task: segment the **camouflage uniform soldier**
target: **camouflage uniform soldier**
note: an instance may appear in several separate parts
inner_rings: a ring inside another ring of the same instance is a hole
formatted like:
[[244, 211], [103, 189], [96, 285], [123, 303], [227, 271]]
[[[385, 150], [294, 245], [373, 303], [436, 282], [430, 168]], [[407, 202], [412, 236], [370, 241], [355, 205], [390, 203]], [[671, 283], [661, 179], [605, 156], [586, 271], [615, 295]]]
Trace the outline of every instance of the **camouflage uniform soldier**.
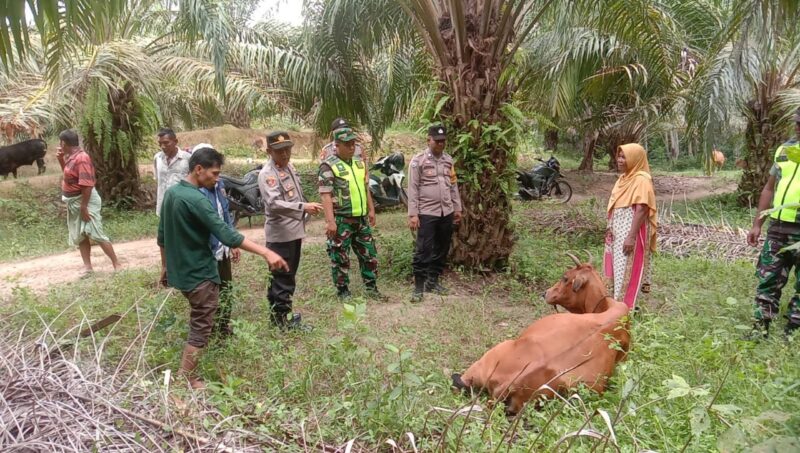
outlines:
[[445, 266], [454, 226], [460, 223], [462, 212], [461, 202], [452, 158], [444, 150], [446, 142], [446, 129], [441, 125], [429, 127], [428, 138], [428, 148], [414, 156], [411, 161], [409, 170], [408, 205], [409, 226], [412, 231], [417, 231], [416, 249], [412, 263], [415, 281], [415, 287], [411, 298], [412, 302], [422, 302], [424, 291], [446, 296], [448, 290], [438, 282]]
[[[788, 280], [789, 274], [793, 267], [796, 279], [794, 295], [789, 303], [787, 316], [788, 322], [784, 330], [787, 336], [800, 327], [800, 250], [781, 252], [781, 250], [800, 241], [800, 211], [795, 208], [785, 208], [771, 214], [766, 240], [759, 258], [756, 273], [758, 279], [754, 331], [749, 338], [755, 338], [761, 335], [767, 337], [771, 322], [778, 316], [781, 293]], [[769, 178], [760, 196], [758, 207], [759, 212], [774, 207], [800, 202], [800, 175], [797, 174], [800, 169], [800, 143], [795, 139], [782, 144], [776, 151]], [[764, 218], [759, 215], [755, 219], [747, 238], [749, 245], [757, 246]], [[800, 108], [795, 116], [797, 138], [800, 139]]]
[[319, 169], [319, 192], [321, 196], [326, 220], [327, 248], [331, 261], [333, 282], [337, 286], [338, 297], [345, 298], [350, 297], [348, 272], [350, 266], [349, 251], [351, 247], [357, 256], [368, 296], [374, 299], [384, 298], [378, 291], [376, 282], [378, 263], [371, 227], [375, 225], [375, 212], [371, 196], [367, 188], [368, 174], [365, 163], [358, 158], [354, 157], [356, 136], [350, 128], [345, 127], [338, 130], [333, 134], [338, 152], [323, 161]]
[[[323, 147], [320, 154], [320, 163], [331, 156], [336, 154], [336, 145], [334, 140]], [[350, 128], [349, 122], [342, 118], [336, 118], [331, 125], [331, 136], [340, 128]], [[360, 143], [356, 143], [355, 147], [355, 156], [363, 161], [364, 159], [363, 150]]]
[[299, 177], [290, 161], [293, 144], [287, 132], [275, 131], [266, 136], [270, 159], [259, 173], [258, 182], [265, 209], [265, 234], [267, 247], [280, 255], [289, 265], [289, 271], [275, 270], [268, 291], [268, 298], [272, 312], [271, 317], [273, 324], [282, 329], [291, 330], [307, 330], [310, 328], [302, 324], [302, 319], [299, 313], [292, 313], [292, 300], [296, 285], [296, 274], [300, 261], [302, 240], [305, 236], [305, 225], [308, 215], [319, 213], [322, 209], [321, 204], [306, 202]]

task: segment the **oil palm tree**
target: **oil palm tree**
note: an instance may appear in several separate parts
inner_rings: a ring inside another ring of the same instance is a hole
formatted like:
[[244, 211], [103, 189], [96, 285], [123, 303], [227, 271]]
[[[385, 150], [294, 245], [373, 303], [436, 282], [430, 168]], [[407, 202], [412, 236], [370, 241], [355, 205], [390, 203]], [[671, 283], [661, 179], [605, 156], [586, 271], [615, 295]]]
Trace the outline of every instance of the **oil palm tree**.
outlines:
[[775, 150], [789, 135], [790, 114], [800, 105], [800, 97], [796, 96], [800, 83], [800, 33], [795, 26], [800, 15], [800, 2], [793, 0], [773, 0], [747, 1], [721, 2], [716, 11], [716, 20], [720, 25], [714, 39], [709, 40], [705, 48], [698, 49], [700, 63], [695, 80], [687, 92], [687, 118], [690, 128], [698, 131], [706, 144], [706, 152], [711, 152], [708, 144], [715, 139], [714, 135], [733, 119], [742, 118], [745, 122], [745, 167], [739, 185], [739, 202], [746, 205], [755, 203], [767, 179]]
[[[449, 127], [450, 151], [456, 159], [462, 199], [466, 208], [464, 218], [455, 236], [452, 259], [457, 263], [480, 269], [500, 268], [506, 264], [513, 245], [513, 235], [509, 221], [516, 139], [522, 125], [522, 115], [512, 104], [512, 95], [521, 83], [522, 73], [514, 70], [518, 51], [554, 0], [467, 0], [459, 1], [437, 0], [331, 0], [319, 3], [323, 14], [330, 14], [335, 33], [347, 35], [347, 40], [336, 39], [346, 49], [361, 50], [382, 49], [397, 41], [416, 42], [436, 82], [435, 89], [438, 93], [426, 120], [445, 123]], [[356, 98], [344, 98], [359, 111], [365, 110]]]
[[[15, 58], [34, 58], [46, 76], [36, 88], [37, 100], [47, 99], [48, 108], [36, 110], [53, 123], [80, 128], [84, 136], [84, 145], [98, 169], [98, 189], [106, 200], [130, 205], [144, 194], [140, 189], [136, 153], [157, 124], [160, 116], [170, 118], [188, 118], [197, 113], [197, 107], [207, 112], [252, 105], [264, 99], [268, 92], [243, 74], [227, 70], [230, 48], [238, 44], [239, 39], [226, 2], [211, 0], [187, 0], [176, 3], [168, 0], [134, 0], [126, 2], [98, 2], [79, 0], [74, 2], [39, 2], [31, 8], [38, 33], [18, 33], [14, 31], [24, 19], [13, 11], [5, 17], [7, 26], [0, 28], [0, 33], [11, 30], [14, 45], [0, 49], [9, 63]], [[191, 87], [191, 95], [182, 102], [164, 94], [175, 85]], [[3, 66], [7, 78], [22, 81], [21, 73], [10, 63]], [[28, 110], [40, 106], [36, 103], [26, 102]], [[202, 100], [215, 100], [204, 104]]]

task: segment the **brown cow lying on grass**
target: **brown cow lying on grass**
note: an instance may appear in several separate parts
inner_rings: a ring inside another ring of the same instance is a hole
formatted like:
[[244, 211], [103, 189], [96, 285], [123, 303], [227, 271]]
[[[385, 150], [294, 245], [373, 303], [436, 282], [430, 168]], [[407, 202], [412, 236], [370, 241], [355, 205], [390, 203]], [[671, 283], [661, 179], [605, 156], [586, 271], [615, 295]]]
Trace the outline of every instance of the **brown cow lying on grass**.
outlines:
[[544, 300], [551, 305], [561, 305], [570, 312], [550, 315], [537, 320], [523, 331], [519, 338], [502, 342], [488, 351], [462, 375], [453, 374], [453, 386], [458, 389], [486, 390], [494, 401], [505, 401], [507, 413], [517, 414], [526, 402], [534, 398], [552, 398], [555, 391], [563, 391], [577, 386], [582, 383], [598, 393], [603, 393], [617, 363], [625, 358], [630, 344], [630, 337], [627, 327], [628, 307], [608, 296], [605, 285], [591, 264], [582, 264], [570, 254], [577, 267], [568, 270], [560, 281], [547, 290]]

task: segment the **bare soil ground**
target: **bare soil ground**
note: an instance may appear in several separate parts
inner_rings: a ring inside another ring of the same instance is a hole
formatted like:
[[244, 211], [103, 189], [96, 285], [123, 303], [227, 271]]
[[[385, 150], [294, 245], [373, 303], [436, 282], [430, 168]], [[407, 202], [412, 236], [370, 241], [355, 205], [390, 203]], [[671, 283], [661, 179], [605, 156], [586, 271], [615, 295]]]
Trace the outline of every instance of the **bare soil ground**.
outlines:
[[[3, 263], [0, 267], [0, 298], [6, 298], [16, 286], [27, 287], [37, 292], [44, 291], [50, 286], [76, 280], [82, 267], [80, 254], [76, 251], [20, 261]], [[736, 183], [724, 179], [709, 177], [656, 176], [654, 180], [657, 195], [663, 200], [691, 200], [733, 191]], [[238, 129], [229, 125], [212, 129], [179, 133], [178, 137], [181, 146], [188, 146], [208, 141], [218, 147], [235, 145], [252, 146], [254, 141], [267, 133], [266, 129]], [[588, 174], [569, 170], [564, 176], [574, 189], [573, 200], [579, 201], [591, 198], [606, 200], [617, 177], [615, 173], [599, 172]], [[154, 238], [115, 244], [115, 249], [126, 269], [158, 266], [160, 261]], [[21, 168], [19, 181], [24, 181], [36, 187], [57, 187], [61, 177], [53, 152], [48, 154], [48, 170], [45, 175], [35, 176], [36, 166]], [[308, 131], [289, 131], [297, 147], [296, 161], [309, 161], [314, 159], [316, 152], [325, 141]], [[424, 138], [420, 134], [406, 133], [389, 134], [384, 140], [383, 147], [410, 154], [424, 147]], [[112, 271], [110, 263], [97, 246], [93, 247], [92, 258], [96, 272], [107, 273]], [[324, 238], [323, 223], [317, 220], [309, 225], [309, 242], [322, 242]], [[259, 243], [264, 242], [264, 233], [261, 227], [243, 230], [247, 237]], [[15, 180], [0, 181], [0, 195], [10, 192], [15, 186]], [[142, 176], [152, 175], [152, 167], [148, 164], [142, 164], [139, 169]], [[247, 159], [231, 159], [233, 163], [247, 163]]]
[[[9, 297], [15, 287], [26, 287], [35, 292], [45, 292], [49, 286], [67, 283], [78, 280], [83, 267], [78, 249], [70, 252], [17, 261], [5, 262], [0, 266], [0, 300]], [[141, 268], [158, 268], [160, 264], [160, 254], [154, 237], [140, 240], [113, 244], [124, 269]], [[113, 266], [98, 246], [92, 246], [92, 263], [96, 274], [108, 274], [113, 272]], [[324, 241], [324, 226], [320, 220], [316, 219], [309, 224], [306, 243], [320, 243]], [[265, 243], [264, 227], [254, 225], [253, 227], [239, 230], [249, 239], [260, 244]]]
[[[653, 179], [657, 197], [661, 200], [668, 201], [672, 199], [677, 200], [695, 200], [715, 195], [733, 192], [736, 188], [736, 182], [724, 179], [707, 176], [696, 177], [665, 175], [656, 175]], [[616, 173], [604, 172], [587, 173], [575, 171], [567, 171], [564, 176], [573, 189], [573, 200], [582, 200], [594, 197], [599, 200], [607, 200], [618, 176]]]

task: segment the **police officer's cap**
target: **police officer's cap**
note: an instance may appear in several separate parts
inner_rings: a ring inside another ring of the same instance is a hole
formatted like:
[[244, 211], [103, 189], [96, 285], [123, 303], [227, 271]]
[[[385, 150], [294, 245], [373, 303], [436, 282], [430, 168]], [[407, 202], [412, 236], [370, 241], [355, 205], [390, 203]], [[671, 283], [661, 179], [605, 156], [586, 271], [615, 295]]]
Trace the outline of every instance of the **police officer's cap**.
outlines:
[[446, 140], [446, 132], [447, 132], [445, 127], [441, 125], [435, 125], [428, 128], [428, 134], [432, 139], [437, 140]]
[[335, 131], [338, 129], [346, 127], [349, 128], [351, 127], [346, 119], [339, 117], [334, 120], [331, 124], [331, 129], [330, 127], [331, 132]]
[[284, 131], [275, 131], [270, 133], [266, 136], [268, 149], [278, 150], [293, 146], [293, 142], [292, 142], [288, 133]]
[[334, 140], [338, 142], [349, 142], [357, 139], [357, 136], [351, 128], [347, 127], [343, 127], [334, 131], [333, 136]]

